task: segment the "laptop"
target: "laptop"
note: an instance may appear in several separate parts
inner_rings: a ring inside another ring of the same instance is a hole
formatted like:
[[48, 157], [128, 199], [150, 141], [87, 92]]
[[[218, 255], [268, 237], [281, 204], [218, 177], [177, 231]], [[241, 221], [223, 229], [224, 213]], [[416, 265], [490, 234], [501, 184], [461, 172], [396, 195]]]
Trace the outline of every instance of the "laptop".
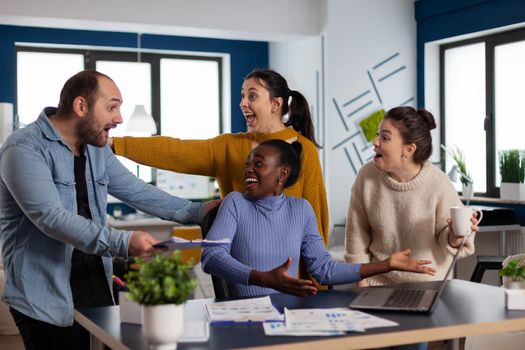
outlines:
[[439, 289], [411, 289], [400, 287], [387, 288], [379, 287], [372, 287], [364, 288], [361, 292], [349, 305], [353, 309], [369, 309], [393, 311], [426, 312], [431, 312], [434, 308], [446, 284], [447, 279], [454, 267], [458, 258], [460, 252], [469, 236], [465, 236], [456, 252], [447, 272], [440, 284]]

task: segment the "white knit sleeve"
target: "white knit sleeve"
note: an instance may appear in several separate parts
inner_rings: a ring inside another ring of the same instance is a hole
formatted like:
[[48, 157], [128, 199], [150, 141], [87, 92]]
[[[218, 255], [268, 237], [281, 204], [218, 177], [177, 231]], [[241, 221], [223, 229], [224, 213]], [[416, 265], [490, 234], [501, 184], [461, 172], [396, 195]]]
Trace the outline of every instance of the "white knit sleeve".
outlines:
[[[463, 206], [463, 205], [455, 189], [449, 181], [440, 181], [441, 190], [434, 192], [442, 194], [436, 205], [436, 233], [440, 246], [444, 247], [450, 254], [455, 254], [457, 249], [450, 246], [448, 240], [448, 236], [450, 232], [446, 219], [450, 218], [450, 208], [454, 206]], [[470, 237], [465, 244], [461, 253], [460, 251], [460, 257], [468, 256], [473, 254], [475, 249], [474, 246], [474, 237]]]
[[368, 263], [371, 259], [369, 252], [369, 245], [371, 240], [370, 231], [370, 227], [363, 200], [363, 190], [362, 181], [360, 181], [360, 175], [358, 174], [351, 191], [351, 195], [346, 222], [346, 233], [345, 244], [346, 248], [345, 261], [349, 263]]

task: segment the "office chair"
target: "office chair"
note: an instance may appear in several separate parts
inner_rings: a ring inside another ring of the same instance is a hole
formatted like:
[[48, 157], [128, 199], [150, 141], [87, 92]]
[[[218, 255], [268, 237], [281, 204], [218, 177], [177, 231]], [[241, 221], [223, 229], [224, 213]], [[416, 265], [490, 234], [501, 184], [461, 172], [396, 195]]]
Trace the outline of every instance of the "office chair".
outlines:
[[[213, 287], [216, 299], [223, 299], [233, 297], [233, 293], [231, 291], [227, 282], [219, 277], [211, 275]], [[202, 238], [205, 239], [208, 233], [211, 228], [217, 214], [219, 207], [217, 206], [211, 210], [205, 215], [201, 224]]]
[[[503, 261], [506, 257], [498, 256], [491, 256], [481, 255], [476, 257], [477, 261], [475, 268], [470, 279], [470, 281], [474, 282], [481, 283], [485, 270], [501, 270]], [[500, 284], [503, 282], [500, 276]]]

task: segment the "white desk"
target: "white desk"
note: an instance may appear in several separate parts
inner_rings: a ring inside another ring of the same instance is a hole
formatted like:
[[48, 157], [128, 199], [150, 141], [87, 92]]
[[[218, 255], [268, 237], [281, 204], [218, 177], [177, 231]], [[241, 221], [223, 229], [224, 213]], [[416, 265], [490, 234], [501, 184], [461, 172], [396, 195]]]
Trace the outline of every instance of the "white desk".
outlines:
[[[197, 343], [178, 343], [177, 348], [181, 350], [197, 350], [243, 348], [252, 348], [273, 350], [292, 349], [310, 350], [325, 349], [360, 349], [379, 348], [407, 344], [459, 338], [474, 335], [481, 335], [525, 330], [525, 310], [505, 310], [504, 292], [502, 288], [458, 280], [449, 280], [433, 312], [423, 314], [380, 311], [369, 311], [369, 313], [397, 322], [399, 326], [368, 329], [364, 332], [349, 332], [342, 336], [326, 337], [273, 337], [265, 336], [261, 323], [221, 324], [211, 324], [209, 342]], [[147, 342], [143, 337], [140, 325], [120, 323], [119, 306], [110, 306], [75, 310], [75, 320], [92, 334], [93, 345], [104, 343], [115, 349], [149, 350]], [[284, 307], [295, 309], [347, 307], [361, 289], [350, 288], [343, 291], [335, 290], [323, 291], [314, 296], [304, 298], [281, 294], [274, 294], [270, 296], [275, 307], [282, 313]], [[437, 286], [437, 281], [405, 284], [410, 288]]]
[[506, 241], [506, 233], [509, 231], [520, 231], [522, 227], [518, 224], [513, 224], [509, 225], [505, 225], [483, 226], [479, 226], [479, 233], [494, 232], [500, 232], [500, 241], [499, 256], [507, 256]]
[[165, 240], [172, 236], [172, 228], [175, 226], [181, 226], [181, 224], [177, 222], [164, 220], [159, 219], [159, 218], [141, 215], [137, 215], [135, 216], [129, 216], [124, 219], [116, 219], [111, 216], [108, 217], [108, 224], [117, 229], [133, 231], [144, 231], [149, 233], [158, 240]]

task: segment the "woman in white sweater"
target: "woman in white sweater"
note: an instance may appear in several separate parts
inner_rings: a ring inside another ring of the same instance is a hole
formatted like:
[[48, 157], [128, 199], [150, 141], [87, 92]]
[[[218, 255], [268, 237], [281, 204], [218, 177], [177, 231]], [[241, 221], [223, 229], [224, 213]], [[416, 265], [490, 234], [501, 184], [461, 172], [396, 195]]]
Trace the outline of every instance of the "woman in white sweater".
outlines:
[[[443, 278], [463, 237], [455, 235], [450, 224], [450, 207], [462, 205], [457, 193], [447, 176], [428, 160], [432, 152], [432, 141], [430, 131], [436, 127], [433, 115], [425, 109], [416, 110], [411, 107], [397, 107], [388, 111], [380, 125], [374, 144], [375, 158], [360, 169], [352, 189], [346, 228], [346, 262], [363, 263], [380, 261], [404, 247], [411, 247], [414, 258], [432, 260], [436, 265], [437, 272], [434, 276], [393, 271], [368, 278], [357, 283], [361, 287], [392, 284], [401, 282], [439, 280]], [[471, 234], [459, 256], [468, 256], [474, 252], [474, 235]], [[473, 215], [472, 231], [477, 231], [477, 221]]]

